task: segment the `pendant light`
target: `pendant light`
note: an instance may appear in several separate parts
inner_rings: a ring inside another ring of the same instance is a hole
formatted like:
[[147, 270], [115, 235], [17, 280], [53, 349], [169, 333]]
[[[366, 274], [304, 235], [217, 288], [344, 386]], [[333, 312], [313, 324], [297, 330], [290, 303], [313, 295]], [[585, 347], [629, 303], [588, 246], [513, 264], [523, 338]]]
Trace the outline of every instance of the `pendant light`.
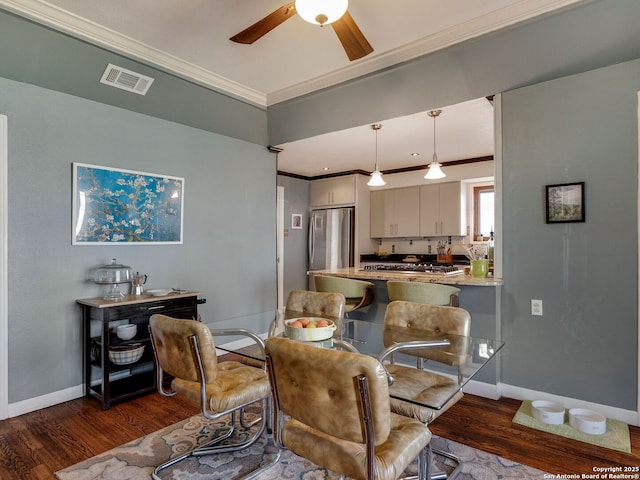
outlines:
[[442, 110], [433, 110], [429, 112], [428, 111], [428, 115], [433, 118], [433, 126], [434, 132], [433, 139], [434, 149], [433, 158], [431, 163], [428, 167], [428, 171], [424, 177], [426, 179], [436, 179], [443, 178], [446, 176], [441, 169], [441, 165], [438, 161], [436, 151], [436, 119], [442, 112]]
[[295, 6], [296, 12], [306, 21], [310, 23], [322, 26], [333, 22], [341, 18], [347, 10], [348, 4], [348, 0], [295, 0]]
[[374, 124], [370, 126], [375, 132], [375, 136], [376, 140], [375, 145], [375, 169], [371, 175], [371, 178], [367, 184], [369, 186], [382, 186], [386, 184], [378, 167], [378, 132], [382, 126], [381, 124]]

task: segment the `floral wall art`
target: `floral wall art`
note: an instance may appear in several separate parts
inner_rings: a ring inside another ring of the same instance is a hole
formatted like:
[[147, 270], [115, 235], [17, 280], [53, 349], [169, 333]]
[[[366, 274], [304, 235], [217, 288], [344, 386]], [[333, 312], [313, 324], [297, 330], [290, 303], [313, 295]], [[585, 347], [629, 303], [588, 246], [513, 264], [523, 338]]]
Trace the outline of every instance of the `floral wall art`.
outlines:
[[73, 245], [120, 244], [142, 243], [147, 244], [182, 244], [184, 179], [171, 176], [125, 170], [78, 163], [73, 163], [73, 230], [72, 241]]

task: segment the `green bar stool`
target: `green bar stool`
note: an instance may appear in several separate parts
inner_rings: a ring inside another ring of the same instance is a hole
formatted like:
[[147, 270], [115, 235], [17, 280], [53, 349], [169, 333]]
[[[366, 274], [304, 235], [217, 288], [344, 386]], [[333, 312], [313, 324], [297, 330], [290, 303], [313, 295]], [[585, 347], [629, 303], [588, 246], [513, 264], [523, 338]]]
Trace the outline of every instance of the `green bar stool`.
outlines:
[[316, 291], [321, 292], [329, 292], [342, 293], [346, 299], [345, 308], [345, 314], [365, 307], [374, 302], [374, 284], [370, 282], [354, 279], [339, 277], [314, 275], [314, 286]]
[[440, 284], [432, 283], [401, 281], [387, 281], [387, 288], [389, 301], [407, 301], [424, 304], [459, 307], [459, 295], [460, 289], [452, 286]]

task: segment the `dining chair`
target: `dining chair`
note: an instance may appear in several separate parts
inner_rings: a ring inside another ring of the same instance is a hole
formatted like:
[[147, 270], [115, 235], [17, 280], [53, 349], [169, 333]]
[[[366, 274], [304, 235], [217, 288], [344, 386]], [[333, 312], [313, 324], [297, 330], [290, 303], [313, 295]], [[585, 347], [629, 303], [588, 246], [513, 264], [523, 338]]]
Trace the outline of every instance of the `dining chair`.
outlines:
[[387, 286], [388, 296], [390, 301], [407, 301], [419, 303], [458, 307], [459, 305], [459, 295], [460, 289], [452, 286], [434, 283], [415, 282], [407, 281], [388, 281]]
[[430, 444], [431, 434], [427, 426], [419, 421], [391, 412], [386, 371], [377, 359], [359, 353], [319, 348], [282, 337], [272, 337], [266, 340], [266, 358], [267, 370], [271, 381], [274, 411], [274, 441], [279, 447], [288, 449], [322, 467], [356, 480], [394, 480], [399, 478], [417, 456], [419, 479], [429, 479], [431, 450]]
[[[404, 354], [416, 356], [418, 360], [416, 368], [396, 363], [385, 363], [385, 367], [393, 380], [392, 388], [400, 397], [413, 400], [413, 402], [391, 398], [391, 409], [395, 413], [416, 419], [428, 426], [464, 396], [460, 386], [462, 379], [461, 369], [467, 357], [467, 344], [461, 337], [470, 336], [471, 317], [468, 311], [461, 308], [402, 301], [392, 301], [387, 306], [384, 322], [385, 327], [432, 331], [445, 338], [450, 334], [451, 346], [445, 349], [436, 348], [432, 349], [406, 350]], [[434, 372], [423, 370], [423, 359], [457, 367], [458, 371], [457, 379]], [[456, 461], [457, 466], [450, 476], [454, 476], [461, 466], [459, 458], [446, 452], [434, 449], [433, 452]], [[386, 348], [391, 345], [391, 341], [385, 336], [383, 340]], [[441, 408], [430, 408], [424, 405], [441, 405]]]
[[[203, 416], [211, 421], [230, 414], [230, 425], [225, 433], [190, 451], [182, 454], [155, 468], [152, 475], [153, 479], [159, 479], [159, 472], [189, 457], [240, 450], [250, 446], [262, 436], [269, 419], [271, 390], [268, 377], [263, 367], [259, 368], [234, 361], [218, 361], [213, 335], [238, 335], [250, 338], [264, 353], [264, 343], [258, 335], [246, 329], [211, 330], [204, 324], [198, 321], [178, 319], [158, 314], [150, 316], [149, 331], [157, 368], [157, 390], [164, 396], [178, 395], [199, 406]], [[239, 427], [248, 430], [255, 427], [252, 435], [247, 432], [247, 439], [237, 443], [221, 442], [230, 438]], [[261, 403], [261, 417], [247, 423], [245, 407], [257, 403]], [[173, 377], [169, 390], [163, 385], [165, 373]], [[254, 472], [255, 475], [276, 463], [278, 455], [269, 463]]]
[[333, 319], [343, 319], [346, 300], [343, 294], [339, 293], [332, 293], [301, 290], [292, 290], [287, 298], [286, 309], [292, 311], [311, 316], [327, 316]]
[[333, 292], [342, 293], [345, 297], [346, 301], [345, 306], [345, 316], [354, 311], [365, 307], [373, 303], [374, 299], [374, 289], [375, 285], [371, 282], [355, 279], [340, 277], [320, 275], [313, 275], [315, 290], [319, 292]]

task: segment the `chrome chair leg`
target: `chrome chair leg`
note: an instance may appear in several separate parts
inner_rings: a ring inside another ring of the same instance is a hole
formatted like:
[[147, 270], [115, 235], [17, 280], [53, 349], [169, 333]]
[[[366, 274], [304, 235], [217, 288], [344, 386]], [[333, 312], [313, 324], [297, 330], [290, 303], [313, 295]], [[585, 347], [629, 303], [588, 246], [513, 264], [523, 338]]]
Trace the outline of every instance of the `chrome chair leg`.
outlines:
[[[427, 477], [431, 480], [454, 480], [461, 468], [461, 463], [458, 457], [448, 452], [438, 449], [432, 449], [432, 454], [429, 464], [429, 469], [430, 471]], [[435, 455], [439, 455], [452, 460], [457, 464], [454, 469], [448, 476], [445, 472], [439, 471], [434, 471], [431, 467], [434, 454]], [[420, 464], [419, 465], [419, 471], [417, 476], [412, 476], [402, 477], [401, 480], [419, 480], [426, 477], [421, 477]]]
[[[231, 424], [227, 432], [192, 450], [170, 460], [156, 467], [152, 473], [153, 480], [162, 480], [158, 473], [191, 456], [202, 456], [212, 454], [229, 452], [241, 450], [249, 447], [255, 443], [262, 435], [268, 422], [269, 410], [269, 402], [266, 398], [262, 400], [262, 408], [261, 417], [255, 421], [246, 424], [243, 419], [243, 406], [240, 410], [240, 418], [236, 420], [237, 416], [237, 410], [231, 411]], [[260, 427], [253, 435], [243, 442], [229, 445], [219, 445], [219, 443], [231, 437], [236, 429], [236, 421], [246, 428], [246, 425], [252, 426], [261, 421]], [[277, 463], [281, 454], [281, 450], [279, 447], [277, 453], [270, 462], [260, 467], [256, 470], [242, 477], [242, 480], [247, 480]]]

